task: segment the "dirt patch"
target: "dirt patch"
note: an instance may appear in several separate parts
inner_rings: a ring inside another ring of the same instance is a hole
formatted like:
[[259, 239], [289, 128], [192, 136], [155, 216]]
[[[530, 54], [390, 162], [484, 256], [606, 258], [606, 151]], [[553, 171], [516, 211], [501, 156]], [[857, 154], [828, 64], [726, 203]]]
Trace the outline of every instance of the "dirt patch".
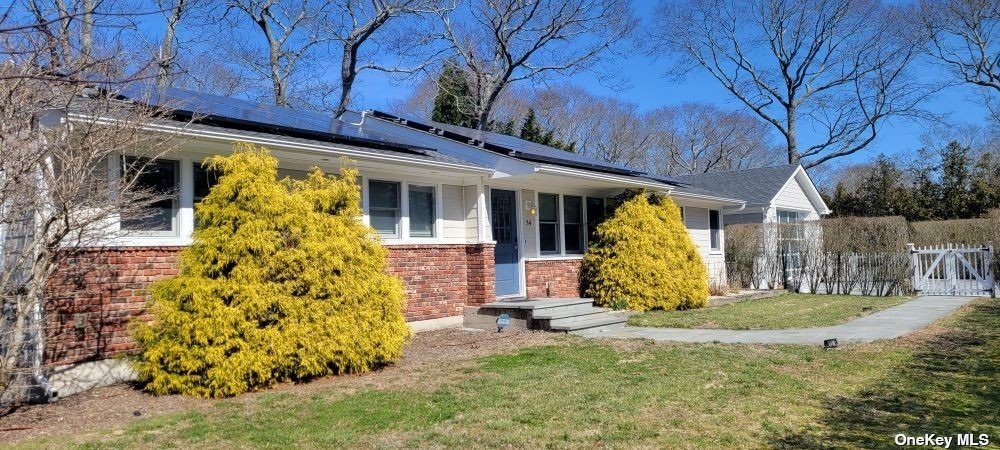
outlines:
[[[450, 329], [416, 334], [406, 349], [403, 358], [395, 364], [368, 374], [325, 377], [304, 383], [285, 383], [263, 392], [246, 394], [238, 397], [237, 401], [251, 402], [263, 393], [278, 392], [307, 396], [328, 392], [332, 395], [345, 395], [362, 388], [402, 388], [414, 386], [426, 388], [444, 383], [461, 375], [457, 369], [473, 365], [476, 358], [494, 354], [512, 352], [522, 348], [566, 342], [564, 335], [529, 331], [510, 331], [502, 333], [474, 332]], [[132, 384], [117, 384], [68, 397], [51, 404], [21, 407], [0, 419], [0, 442], [9, 443], [46, 436], [85, 434], [104, 429], [121, 428], [135, 421], [155, 416], [187, 410], [208, 410], [219, 401], [178, 396], [151, 396]]]

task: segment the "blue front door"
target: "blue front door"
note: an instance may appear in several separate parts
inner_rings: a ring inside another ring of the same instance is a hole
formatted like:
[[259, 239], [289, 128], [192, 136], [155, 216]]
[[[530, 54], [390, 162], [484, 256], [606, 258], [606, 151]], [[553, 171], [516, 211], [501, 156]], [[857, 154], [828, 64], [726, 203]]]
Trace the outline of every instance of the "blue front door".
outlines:
[[503, 296], [520, 294], [520, 275], [519, 264], [516, 207], [516, 199], [515, 192], [509, 190], [491, 189], [491, 215], [492, 235], [496, 243], [495, 251], [496, 295]]

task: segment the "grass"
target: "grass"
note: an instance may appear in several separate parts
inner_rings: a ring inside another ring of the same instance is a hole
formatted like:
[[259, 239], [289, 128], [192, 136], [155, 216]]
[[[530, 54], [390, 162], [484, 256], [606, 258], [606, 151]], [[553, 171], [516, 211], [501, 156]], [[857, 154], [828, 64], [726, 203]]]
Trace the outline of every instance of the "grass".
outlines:
[[682, 311], [651, 311], [634, 315], [629, 320], [629, 325], [647, 327], [735, 329], [778, 329], [828, 326], [838, 324], [903, 303], [910, 299], [906, 297], [870, 297], [839, 295], [786, 294], [775, 297], [749, 300], [716, 307]]
[[312, 395], [276, 393], [212, 403], [214, 407], [151, 418], [117, 430], [107, 430], [84, 436], [62, 436], [23, 444], [29, 447], [137, 448], [158, 447], [307, 447], [465, 447], [571, 448], [582, 447], [786, 447], [791, 448], [890, 447], [894, 433], [988, 433], [994, 441], [1000, 434], [1000, 391], [995, 390], [1000, 365], [1000, 302], [982, 299], [915, 338], [847, 347], [833, 351], [803, 346], [783, 346], [656, 344], [638, 341], [598, 342], [569, 337], [564, 344], [524, 349], [516, 353], [481, 358], [472, 369], [464, 369], [451, 381], [422, 388], [369, 388], [347, 393], [331, 388]]

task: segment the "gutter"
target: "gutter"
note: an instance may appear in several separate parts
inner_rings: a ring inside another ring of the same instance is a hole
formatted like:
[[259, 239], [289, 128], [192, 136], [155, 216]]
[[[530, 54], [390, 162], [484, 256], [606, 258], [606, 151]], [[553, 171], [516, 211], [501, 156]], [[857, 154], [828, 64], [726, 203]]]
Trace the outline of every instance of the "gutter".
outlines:
[[547, 165], [540, 165], [537, 170], [540, 173], [547, 173], [551, 174], [572, 176], [624, 184], [655, 189], [668, 195], [673, 191], [673, 187], [664, 183], [642, 181], [623, 176], [619, 176], [610, 174], [598, 173], [581, 169], [576, 169], [564, 167]]
[[[330, 153], [362, 159], [390, 162], [400, 162], [408, 164], [439, 168], [448, 168], [479, 173], [494, 173], [492, 169], [476, 166], [439, 161], [430, 161], [402, 156], [394, 156], [375, 154], [357, 150], [298, 142], [294, 142], [273, 138], [265, 138], [222, 132], [200, 130], [196, 131], [180, 127], [162, 124], [146, 124], [140, 128], [149, 131], [161, 132], [226, 142], [233, 141], [243, 141], [265, 145], [271, 145], [289, 148], [318, 151], [324, 153]], [[97, 123], [104, 124], [114, 124], [121, 121], [115, 119], [97, 118], [85, 115], [71, 113], [69, 118], [79, 120], [93, 120]]]

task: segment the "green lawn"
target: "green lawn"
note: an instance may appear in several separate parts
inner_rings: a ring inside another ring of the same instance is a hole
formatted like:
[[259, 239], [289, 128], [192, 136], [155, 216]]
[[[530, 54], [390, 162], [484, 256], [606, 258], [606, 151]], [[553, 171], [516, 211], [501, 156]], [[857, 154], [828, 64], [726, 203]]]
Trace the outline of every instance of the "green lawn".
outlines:
[[[785, 294], [775, 297], [751, 300], [715, 307], [682, 311], [651, 311], [631, 316], [628, 323], [633, 326], [679, 328], [750, 329], [779, 329], [828, 326], [837, 324], [909, 301], [909, 297], [870, 297], [838, 295]], [[863, 309], [871, 308], [870, 312]]]
[[661, 448], [734, 447], [892, 447], [891, 438], [897, 432], [952, 434], [960, 432], [988, 433], [995, 443], [1000, 436], [1000, 391], [996, 390], [1000, 357], [1000, 302], [983, 299], [917, 337], [826, 351], [816, 347], [782, 346], [658, 344], [636, 341], [596, 342], [570, 336], [559, 345], [523, 349], [516, 353], [482, 358], [442, 382], [349, 391], [330, 386], [309, 394], [274, 393], [212, 403], [213, 407], [152, 418], [118, 429], [80, 436], [53, 437], [24, 444], [33, 447], [63, 447], [73, 444], [92, 448], [151, 447], [293, 447], [316, 448], [355, 447], [567, 448], [604, 446]]

